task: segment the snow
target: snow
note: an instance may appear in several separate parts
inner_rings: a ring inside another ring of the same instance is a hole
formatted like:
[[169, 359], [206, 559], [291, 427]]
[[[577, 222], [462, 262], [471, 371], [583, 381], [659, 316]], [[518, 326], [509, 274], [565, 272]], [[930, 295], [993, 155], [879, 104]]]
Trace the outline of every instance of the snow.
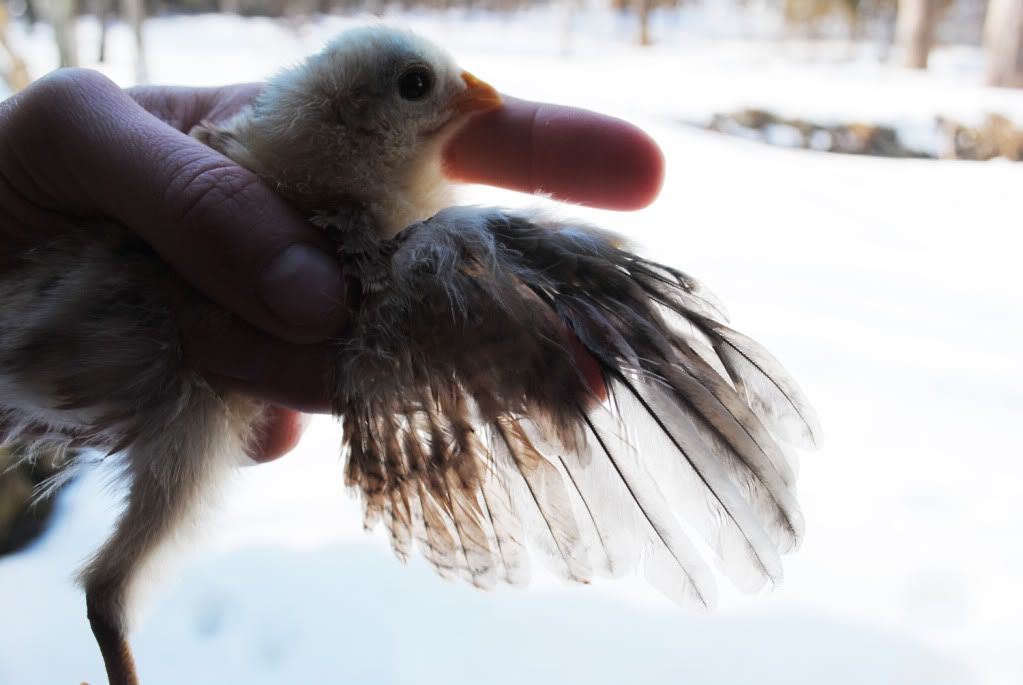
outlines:
[[[401, 569], [380, 534], [362, 534], [358, 506], [344, 491], [337, 456], [340, 430], [318, 419], [294, 454], [277, 463], [243, 470], [206, 526], [204, 539], [162, 576], [134, 639], [146, 684], [187, 683], [689, 683], [1007, 685], [1023, 682], [1018, 650], [1023, 635], [1022, 448], [1018, 427], [1023, 406], [1023, 367], [1018, 358], [1023, 319], [1019, 198], [1023, 169], [1012, 164], [863, 158], [768, 147], [682, 125], [721, 110], [763, 106], [786, 116], [868, 120], [919, 128], [941, 113], [969, 119], [993, 110], [1023, 121], [1023, 92], [981, 88], [982, 59], [965, 47], [938, 51], [932, 72], [919, 74], [871, 62], [869, 46], [791, 45], [725, 36], [710, 40], [685, 22], [660, 21], [658, 46], [645, 51], [630, 45], [614, 15], [579, 16], [567, 55], [557, 13], [509, 17], [461, 13], [396, 15], [391, 18], [447, 43], [463, 64], [507, 93], [604, 110], [642, 124], [662, 145], [669, 165], [663, 194], [654, 207], [631, 214], [564, 208], [634, 237], [650, 253], [701, 278], [726, 302], [736, 324], [773, 350], [813, 398], [825, 427], [825, 449], [803, 455], [800, 494], [809, 526], [805, 546], [786, 560], [786, 581], [772, 592], [751, 597], [726, 592], [722, 608], [710, 616], [680, 612], [636, 579], [572, 589], [541, 575], [532, 589], [484, 594], [439, 580], [418, 560]], [[55, 528], [28, 552], [0, 560], [0, 684], [103, 682], [101, 666], [71, 574], [111, 526], [117, 501], [94, 472], [62, 498]], [[146, 26], [152, 81], [204, 84], [260, 79], [306, 54], [353, 20], [332, 17], [305, 24], [201, 15], [152, 19]], [[106, 72], [126, 86], [134, 75], [128, 31], [117, 25]], [[47, 31], [15, 35], [36, 74], [54, 66]], [[535, 203], [502, 191], [473, 187], [466, 195], [475, 202]], [[83, 21], [81, 49], [94, 45], [96, 24]]]

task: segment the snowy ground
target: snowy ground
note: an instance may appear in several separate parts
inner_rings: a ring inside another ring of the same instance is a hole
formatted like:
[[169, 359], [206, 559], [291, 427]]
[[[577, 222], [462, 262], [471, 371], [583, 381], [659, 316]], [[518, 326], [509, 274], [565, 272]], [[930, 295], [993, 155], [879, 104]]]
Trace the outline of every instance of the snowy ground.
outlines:
[[[804, 548], [788, 560], [786, 584], [761, 597], [726, 595], [723, 608], [711, 617], [680, 612], [635, 580], [568, 589], [544, 578], [529, 592], [505, 590], [487, 595], [439, 580], [419, 561], [402, 570], [380, 537], [362, 534], [357, 507], [342, 491], [336, 426], [318, 420], [294, 455], [275, 464], [243, 470], [197, 550], [161, 583], [134, 638], [147, 685], [166, 683], [588, 683], [852, 685], [1008, 685], [1023, 682], [1018, 650], [1023, 637], [1022, 447], [1018, 428], [1023, 410], [1023, 365], [1017, 360], [1023, 328], [1020, 204], [1023, 167], [1003, 163], [885, 160], [770, 148], [681, 126], [678, 121], [743, 106], [767, 106], [789, 115], [866, 119], [913, 126], [942, 114], [978, 118], [987, 110], [1023, 116], [1023, 93], [979, 88], [980, 55], [964, 49], [939, 52], [934, 73], [914, 74], [849, 57], [855, 50], [701, 38], [682, 25], [660, 24], [661, 45], [645, 52], [620, 39], [614, 17], [584, 21], [566, 57], [557, 19], [412, 15], [400, 21], [448, 43], [464, 65], [509, 93], [605, 110], [644, 125], [663, 146], [669, 166], [659, 203], [635, 215], [573, 210], [633, 236], [648, 250], [702, 278], [725, 300], [736, 322], [778, 354], [816, 402], [826, 431], [826, 449], [804, 456], [800, 490], [810, 530]], [[69, 491], [53, 531], [30, 551], [0, 561], [0, 684], [102, 682], [102, 670], [70, 571], [103, 538], [117, 505], [94, 475]], [[204, 84], [257, 79], [301, 57], [349, 22], [335, 18], [301, 26], [217, 17], [153, 19], [147, 26], [152, 81]], [[127, 33], [117, 28], [108, 73], [126, 85], [133, 75]], [[18, 37], [38, 74], [53, 63], [43, 30]], [[472, 199], [524, 202], [499, 191], [473, 189]], [[82, 49], [92, 45], [95, 25], [82, 26]]]

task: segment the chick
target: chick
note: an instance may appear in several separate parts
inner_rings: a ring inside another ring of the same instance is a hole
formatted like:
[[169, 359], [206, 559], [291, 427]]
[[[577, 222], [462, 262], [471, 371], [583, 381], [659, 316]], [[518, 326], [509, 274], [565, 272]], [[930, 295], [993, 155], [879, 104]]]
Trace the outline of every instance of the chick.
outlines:
[[[530, 552], [567, 579], [581, 582], [642, 568], [652, 583], [679, 603], [713, 604], [715, 562], [741, 589], [754, 590], [782, 576], [779, 554], [796, 548], [803, 530], [787, 444], [814, 445], [820, 430], [807, 400], [777, 362], [755, 342], [730, 328], [718, 301], [692, 277], [632, 254], [615, 235], [577, 223], [493, 208], [449, 207], [451, 189], [441, 173], [441, 148], [472, 112], [500, 106], [497, 91], [457, 67], [439, 48], [411, 34], [376, 26], [344, 33], [307, 62], [269, 81], [253, 105], [222, 125], [202, 124], [193, 135], [262, 176], [331, 237], [353, 290], [353, 319], [338, 341], [332, 388], [334, 411], [344, 425], [345, 482], [362, 494], [367, 528], [383, 522], [400, 559], [418, 549], [440, 574], [484, 587], [528, 581]], [[114, 455], [130, 488], [126, 506], [112, 536], [82, 571], [89, 615], [112, 685], [138, 683], [127, 641], [127, 611], [135, 582], [162, 542], [184, 528], [227, 471], [261, 419], [261, 404], [212, 386], [184, 364], [178, 325], [163, 295], [176, 276], [133, 236], [114, 226], [104, 233], [72, 233], [30, 253], [19, 271], [0, 280], [0, 378], [9, 438], [96, 448]], [[580, 358], [594, 359], [608, 398], [595, 394]]]

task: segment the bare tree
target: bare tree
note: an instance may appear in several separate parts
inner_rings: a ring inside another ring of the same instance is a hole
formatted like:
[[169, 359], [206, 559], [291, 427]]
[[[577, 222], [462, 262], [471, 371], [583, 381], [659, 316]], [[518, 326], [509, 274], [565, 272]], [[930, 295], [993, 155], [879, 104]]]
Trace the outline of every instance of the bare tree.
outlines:
[[146, 14], [145, 0], [122, 0], [122, 9], [126, 20], [132, 28], [136, 48], [135, 61], [136, 81], [143, 84], [148, 80], [143, 37], [143, 26]]
[[[146, 9], [145, 0], [120, 0], [119, 14], [122, 19], [127, 22], [132, 31], [135, 44], [135, 78], [137, 83], [145, 83], [148, 79], [143, 36], [143, 26], [146, 15]], [[105, 61], [108, 30], [108, 26], [117, 13], [114, 9], [112, 0], [97, 0], [94, 10], [100, 20], [99, 49], [99, 62]]]
[[990, 0], [985, 26], [985, 42], [988, 58], [987, 81], [992, 86], [1023, 87], [1023, 0]]
[[102, 63], [106, 60], [106, 49], [108, 30], [112, 12], [112, 0], [96, 0], [96, 4], [94, 10], [99, 22], [100, 28], [98, 52], [98, 61]]
[[42, 3], [42, 9], [45, 17], [49, 19], [53, 27], [55, 40], [57, 45], [60, 67], [70, 67], [77, 66], [79, 62], [76, 35], [75, 36], [77, 8], [77, 0], [46, 0]]
[[654, 0], [635, 0], [635, 6], [639, 21], [639, 41], [640, 45], [647, 46], [652, 44], [649, 27], [650, 21], [650, 17], [654, 4]]
[[942, 13], [951, 3], [947, 0], [899, 0], [896, 31], [898, 43], [903, 52], [905, 65], [914, 69], [925, 69], [928, 64], [929, 56], [935, 42], [937, 25]]
[[653, 10], [659, 8], [677, 8], [686, 0], [611, 0], [611, 8], [625, 15], [631, 9], [636, 13], [639, 25], [638, 41], [640, 45], [647, 46], [653, 43], [650, 26]]
[[782, 11], [787, 30], [791, 32], [797, 31], [805, 31], [812, 36], [816, 34], [818, 23], [838, 17], [842, 19], [848, 28], [850, 37], [854, 37], [857, 33], [859, 28], [859, 10], [862, 3], [857, 0], [783, 0]]
[[6, 5], [0, 4], [0, 45], [7, 54], [9, 65], [3, 76], [11, 90], [16, 91], [26, 87], [30, 80], [25, 62], [9, 40], [7, 32], [9, 19]]

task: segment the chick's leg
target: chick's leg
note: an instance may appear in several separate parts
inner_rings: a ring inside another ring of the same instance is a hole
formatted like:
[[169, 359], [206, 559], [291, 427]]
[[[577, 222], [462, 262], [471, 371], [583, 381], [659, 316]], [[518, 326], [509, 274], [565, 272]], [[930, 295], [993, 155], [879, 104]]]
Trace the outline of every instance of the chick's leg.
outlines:
[[111, 537], [82, 571], [81, 578], [85, 588], [89, 622], [103, 657], [110, 685], [137, 685], [139, 681], [127, 637], [128, 627], [127, 614], [131, 592], [137, 578], [162, 544], [189, 526], [203, 502], [242, 452], [245, 441], [261, 411], [257, 403], [235, 396], [222, 398], [198, 379], [192, 385], [180, 414], [168, 422], [165, 417], [149, 417], [144, 424], [152, 427], [131, 445], [126, 454], [125, 470], [130, 478], [130, 487], [125, 508]]
[[125, 635], [110, 616], [108, 608], [96, 603], [87, 595], [87, 608], [90, 624], [102, 656], [110, 685], [138, 685], [139, 683], [133, 656]]

